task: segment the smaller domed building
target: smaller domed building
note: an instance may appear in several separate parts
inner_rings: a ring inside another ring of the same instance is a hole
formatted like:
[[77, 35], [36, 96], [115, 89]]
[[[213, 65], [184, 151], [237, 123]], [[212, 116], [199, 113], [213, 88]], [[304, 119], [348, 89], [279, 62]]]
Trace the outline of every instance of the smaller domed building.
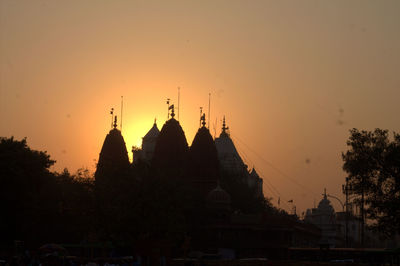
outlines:
[[222, 210], [230, 209], [230, 205], [231, 201], [230, 195], [224, 190], [220, 187], [219, 182], [217, 186], [217, 187], [209, 192], [206, 199], [208, 204], [209, 208], [215, 209]]
[[307, 209], [304, 221], [315, 225], [321, 229], [321, 234], [320, 245], [331, 247], [334, 247], [338, 245], [340, 241], [339, 242], [338, 234], [340, 227], [338, 223], [337, 225], [335, 211], [333, 207], [327, 197], [326, 190], [325, 188], [322, 200], [319, 203], [317, 208]]

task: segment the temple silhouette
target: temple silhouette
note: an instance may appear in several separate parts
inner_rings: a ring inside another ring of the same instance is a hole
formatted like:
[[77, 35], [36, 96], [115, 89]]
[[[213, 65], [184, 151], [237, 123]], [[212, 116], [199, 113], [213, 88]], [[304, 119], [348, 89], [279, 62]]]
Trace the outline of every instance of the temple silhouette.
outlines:
[[[144, 137], [141, 148], [133, 148], [133, 163], [129, 162], [126, 146], [121, 132], [117, 127], [116, 117], [113, 126], [107, 135], [100, 153], [95, 178], [97, 195], [103, 195], [98, 207], [106, 213], [108, 208], [112, 212], [121, 201], [114, 200], [119, 197], [114, 192], [128, 169], [141, 169], [143, 176], [138, 177], [140, 183], [148, 179], [159, 180], [152, 185], [154, 189], [165, 181], [185, 187], [196, 200], [192, 207], [184, 211], [185, 218], [188, 224], [185, 234], [190, 241], [183, 250], [171, 248], [169, 252], [172, 257], [182, 256], [186, 252], [202, 252], [206, 254], [219, 254], [228, 258], [243, 257], [256, 257], [285, 258], [289, 246], [297, 241], [310, 246], [317, 246], [321, 230], [312, 225], [301, 223], [289, 215], [283, 215], [265, 199], [263, 191], [263, 181], [254, 168], [250, 171], [240, 156], [232, 140], [224, 117], [220, 135], [214, 140], [206, 126], [205, 115], [201, 115], [199, 129], [189, 147], [184, 131], [175, 116], [173, 104], [170, 117], [159, 131], [156, 121]], [[152, 243], [160, 243], [167, 233], [158, 233], [148, 237]]]

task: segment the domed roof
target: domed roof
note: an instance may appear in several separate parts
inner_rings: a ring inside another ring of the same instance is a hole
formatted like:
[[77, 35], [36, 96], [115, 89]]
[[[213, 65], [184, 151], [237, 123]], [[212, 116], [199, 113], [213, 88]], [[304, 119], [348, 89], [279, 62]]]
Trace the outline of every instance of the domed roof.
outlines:
[[325, 195], [324, 198], [319, 202], [318, 207], [318, 211], [322, 213], [326, 213], [328, 214], [335, 213], [334, 209], [331, 204], [329, 200], [328, 200]]
[[326, 188], [323, 195], [323, 198], [319, 203], [317, 208], [319, 213], [324, 214], [335, 214], [335, 210], [331, 204], [331, 202], [327, 199]]
[[206, 198], [206, 200], [210, 203], [214, 205], [217, 204], [217, 206], [226, 206], [230, 205], [231, 201], [231, 197], [230, 196], [226, 191], [221, 188], [219, 184], [218, 184], [216, 188], [209, 192]]
[[192, 171], [195, 176], [200, 176], [209, 178], [214, 178], [216, 182], [219, 171], [219, 163], [217, 150], [213, 139], [208, 129], [204, 126], [200, 128], [195, 136], [191, 146], [189, 150], [189, 161], [190, 167]]
[[188, 150], [188, 146], [186, 138], [183, 130], [178, 121], [171, 117], [163, 126], [158, 136], [154, 152], [153, 165], [157, 167], [168, 168], [182, 168], [185, 162]]
[[124, 139], [120, 131], [114, 127], [107, 135], [105, 139], [100, 153], [96, 171], [96, 177], [105, 171], [109, 171], [116, 170], [120, 168], [125, 167], [129, 165], [129, 160], [127, 151]]
[[152, 139], [153, 137], [153, 139], [157, 138], [160, 132], [157, 126], [156, 122], [155, 121], [152, 127], [148, 132], [143, 138], [144, 140], [148, 139]]

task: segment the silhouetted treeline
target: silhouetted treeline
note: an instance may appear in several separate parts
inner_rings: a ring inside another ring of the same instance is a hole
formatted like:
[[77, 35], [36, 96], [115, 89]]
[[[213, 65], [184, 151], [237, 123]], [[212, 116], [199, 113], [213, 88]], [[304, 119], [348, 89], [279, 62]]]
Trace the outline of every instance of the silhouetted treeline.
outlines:
[[[179, 175], [166, 178], [162, 173], [153, 169], [149, 164], [142, 162], [96, 173], [97, 177], [102, 176], [94, 182], [94, 177], [85, 169], [72, 174], [65, 170], [59, 173], [48, 170], [55, 163], [47, 153], [30, 149], [25, 139], [19, 141], [12, 138], [0, 138], [0, 145], [0, 206], [1, 210], [0, 231], [2, 245], [10, 245], [15, 240], [24, 240], [26, 246], [36, 247], [45, 243], [80, 243], [90, 241], [111, 241], [120, 245], [132, 245], [140, 239], [167, 239], [176, 246], [180, 245], [188, 233], [207, 222], [208, 216], [203, 193], [193, 187], [191, 178], [183, 178]], [[255, 197], [252, 190], [240, 183], [237, 178], [221, 173], [221, 184], [231, 196], [232, 201], [231, 206], [232, 212], [247, 213], [267, 213], [278, 216], [278, 211], [272, 207], [268, 200]]]
[[1, 212], [0, 227], [3, 244], [12, 242], [14, 240], [24, 240], [27, 244], [37, 245], [45, 242], [64, 241], [79, 241], [85, 238], [92, 221], [91, 214], [93, 203], [93, 179], [82, 171], [72, 176], [66, 169], [63, 173], [50, 172], [49, 168], [56, 162], [51, 160], [49, 155], [44, 152], [32, 150], [28, 147], [25, 139], [18, 141], [11, 138], [0, 138], [0, 177], [1, 181], [0, 192], [0, 208]]
[[348, 151], [342, 154], [344, 162], [343, 168], [348, 174], [348, 184], [350, 194], [354, 196], [356, 204], [360, 207], [361, 215], [370, 220], [369, 226], [390, 236], [400, 232], [400, 134], [394, 133], [392, 139], [389, 138], [389, 134], [387, 130], [377, 129], [373, 131], [361, 131], [357, 129], [352, 129], [347, 143], [348, 147]]

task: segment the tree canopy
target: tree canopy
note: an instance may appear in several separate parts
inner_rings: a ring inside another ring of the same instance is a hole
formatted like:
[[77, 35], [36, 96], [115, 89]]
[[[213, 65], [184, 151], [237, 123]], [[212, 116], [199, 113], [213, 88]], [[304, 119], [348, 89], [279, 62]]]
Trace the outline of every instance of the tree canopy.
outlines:
[[[208, 216], [204, 197], [193, 183], [193, 178], [178, 176], [166, 176], [162, 172], [150, 170], [152, 166], [143, 162], [118, 168], [110, 164], [103, 164], [95, 177], [101, 176], [103, 182], [95, 182], [94, 176], [83, 168], [72, 174], [66, 169], [60, 173], [51, 171], [50, 167], [55, 163], [46, 152], [33, 150], [27, 144], [26, 139], [19, 141], [12, 138], [0, 138], [0, 206], [4, 219], [0, 219], [1, 242], [8, 245], [14, 240], [24, 240], [27, 246], [36, 246], [51, 242], [66, 243], [78, 243], [84, 241], [110, 241], [118, 245], [132, 246], [139, 239], [166, 239], [175, 244], [181, 242], [187, 234], [202, 227]], [[232, 197], [232, 211], [239, 213], [259, 213], [264, 212], [273, 213], [273, 209], [268, 200], [254, 197], [255, 193], [251, 188], [247, 189], [241, 177], [221, 173], [221, 184]], [[183, 169], [177, 169], [184, 173]]]
[[357, 129], [352, 129], [347, 143], [348, 149], [342, 156], [344, 162], [343, 169], [347, 172], [349, 185], [352, 187], [350, 193], [356, 197], [356, 202], [361, 205], [365, 202], [365, 216], [372, 221], [371, 227], [390, 236], [396, 233], [400, 233], [400, 135], [397, 133], [393, 133], [393, 138], [390, 138], [388, 130], [376, 129], [373, 131], [360, 131]]
[[33, 150], [27, 145], [26, 139], [19, 140], [1, 137], [0, 142], [0, 207], [1, 213], [0, 225], [1, 243], [8, 244], [15, 240], [24, 240], [27, 245], [39, 245], [47, 242], [62, 241], [79, 241], [85, 238], [91, 223], [88, 220], [88, 213], [91, 208], [92, 200], [91, 194], [93, 183], [88, 173], [84, 171], [78, 171], [76, 175], [72, 175], [66, 170], [60, 174], [50, 171], [50, 167], [55, 163], [46, 152]]

